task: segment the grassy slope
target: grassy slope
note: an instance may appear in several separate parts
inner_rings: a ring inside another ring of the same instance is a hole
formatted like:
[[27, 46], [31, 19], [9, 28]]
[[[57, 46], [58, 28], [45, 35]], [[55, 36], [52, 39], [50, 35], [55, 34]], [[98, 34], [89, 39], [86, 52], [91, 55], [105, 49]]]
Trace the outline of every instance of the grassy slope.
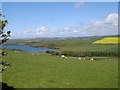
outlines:
[[16, 53], [10, 52], [7, 57], [3, 58], [5, 59], [9, 60], [8, 61], [12, 66], [12, 67], [7, 68], [5, 72], [3, 74], [3, 82], [7, 83], [9, 86], [13, 86], [17, 88], [60, 88], [113, 88], [117, 87], [118, 76], [117, 63], [117, 58], [105, 58], [101, 59], [98, 61], [87, 61], [79, 60], [76, 58], [71, 57], [71, 58], [64, 59], [60, 57], [56, 56], [53, 56], [43, 53], [42, 52], [40, 56], [30, 55], [33, 53], [28, 52], [24, 52]]

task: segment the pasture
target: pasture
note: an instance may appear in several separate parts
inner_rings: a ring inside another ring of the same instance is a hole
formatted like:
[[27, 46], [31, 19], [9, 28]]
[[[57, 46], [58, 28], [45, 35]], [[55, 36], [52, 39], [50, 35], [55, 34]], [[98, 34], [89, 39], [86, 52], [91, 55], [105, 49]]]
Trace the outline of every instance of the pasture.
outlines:
[[[13, 86], [16, 88], [117, 88], [118, 86], [118, 58], [116, 57], [93, 57], [97, 59], [94, 61], [84, 60], [80, 60], [76, 57], [61, 58], [60, 56], [55, 56], [45, 53], [39, 52], [38, 51], [39, 55], [31, 55], [34, 53], [30, 52], [25, 52], [21, 51], [18, 53], [11, 52], [11, 50], [7, 50], [5, 51], [9, 53], [5, 58], [4, 56], [4, 60], [8, 60], [6, 61], [11, 64], [11, 67], [8, 67], [2, 74], [2, 78], [3, 82], [8, 84], [9, 86]], [[86, 57], [86, 59], [89, 59], [91, 57]]]
[[[12, 86], [16, 88], [118, 88], [118, 58], [116, 57], [100, 57], [102, 56], [96, 57], [92, 57], [96, 60], [90, 61], [91, 57], [85, 57], [85, 61], [83, 57], [72, 57], [68, 56], [67, 58], [63, 58], [59, 56], [55, 55], [53, 55], [43, 52], [27, 52], [21, 51], [17, 52], [13, 52], [10, 50], [4, 50], [9, 54], [3, 58], [11, 65], [11, 68], [9, 65], [2, 74], [2, 78], [3, 82], [9, 84], [7, 85]], [[41, 39], [23, 40], [15, 43], [15, 45], [19, 45], [19, 44], [35, 46], [42, 47], [40, 46], [51, 48], [59, 48], [54, 51], [60, 52], [67, 51], [76, 51], [87, 52], [91, 51], [100, 52], [117, 52], [119, 51], [118, 44], [92, 44], [97, 40], [104, 38], [102, 37], [87, 37], [83, 38], [71, 38], [63, 39], [65, 38], [55, 39]], [[9, 44], [14, 44], [14, 40]]]
[[115, 45], [110, 44], [112, 45], [107, 44], [109, 45], [97, 44], [85, 44], [81, 45], [76, 45], [70, 46], [58, 47], [61, 48], [56, 51], [97, 51], [110, 52], [118, 52], [118, 48], [119, 49], [117, 44]]

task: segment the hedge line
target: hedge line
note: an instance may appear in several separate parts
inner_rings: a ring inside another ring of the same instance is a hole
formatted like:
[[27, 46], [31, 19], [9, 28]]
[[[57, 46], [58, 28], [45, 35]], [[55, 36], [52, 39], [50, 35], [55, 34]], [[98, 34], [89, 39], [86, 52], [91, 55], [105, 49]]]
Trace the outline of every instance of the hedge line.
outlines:
[[46, 51], [46, 53], [49, 53], [53, 55], [63, 55], [77, 57], [86, 57], [99, 56], [97, 57], [101, 56], [106, 57], [106, 56], [110, 57], [110, 56], [112, 57], [115, 56], [113, 57], [118, 56], [116, 57], [120, 56], [120, 53], [116, 52], [98, 52], [94, 51], [88, 52], [74, 51], [65, 51], [61, 52], [51, 51]]

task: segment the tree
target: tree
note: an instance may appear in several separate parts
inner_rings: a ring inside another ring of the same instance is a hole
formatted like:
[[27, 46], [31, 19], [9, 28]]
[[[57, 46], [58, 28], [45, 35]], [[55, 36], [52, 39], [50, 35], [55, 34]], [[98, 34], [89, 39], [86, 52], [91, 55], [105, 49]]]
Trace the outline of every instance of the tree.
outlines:
[[[0, 54], [1, 64], [3, 65], [7, 65], [7, 62], [5, 62], [2, 60], [3, 59], [1, 58], [7, 54], [2, 50], [2, 47], [7, 40], [9, 40], [10, 34], [12, 32], [8, 31], [5, 31], [5, 28], [8, 23], [8, 20], [1, 20], [3, 19], [1, 18], [6, 16], [3, 16], [1, 12], [0, 13], [0, 47], [1, 45], [0, 50]], [[3, 68], [0, 70], [3, 71], [5, 69]]]
[[[5, 66], [10, 64], [6, 64], [8, 63], [2, 60], [2, 56], [5, 56], [6, 55], [4, 51], [2, 49], [3, 44], [8, 40], [9, 40], [10, 34], [12, 32], [9, 31], [5, 32], [5, 28], [8, 23], [8, 20], [2, 20], [1, 18], [6, 16], [3, 16], [1, 12], [0, 13], [0, 47], [1, 45], [0, 50], [0, 60], [3, 62], [0, 62], [2, 65], [2, 66], [6, 65]], [[14, 90], [14, 88], [7, 85], [6, 83], [0, 82], [0, 90]], [[5, 68], [2, 67], [1, 71], [0, 69], [1, 72], [5, 70], [3, 69], [6, 69], [6, 66]], [[1, 86], [2, 86], [2, 87], [1, 88]]]

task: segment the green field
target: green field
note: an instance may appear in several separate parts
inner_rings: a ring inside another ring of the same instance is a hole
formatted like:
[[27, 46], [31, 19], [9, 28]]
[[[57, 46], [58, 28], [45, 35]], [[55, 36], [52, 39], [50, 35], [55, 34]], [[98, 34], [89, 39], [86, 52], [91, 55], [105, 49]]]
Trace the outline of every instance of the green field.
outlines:
[[[53, 56], [49, 54], [43, 53], [38, 53], [40, 54], [39, 56], [35, 55], [34, 54], [33, 56], [31, 52], [25, 52], [21, 51], [17, 53], [12, 52], [9, 50], [6, 51], [9, 53], [5, 58], [4, 56], [4, 60], [7, 60], [11, 65], [11, 67], [8, 67], [2, 74], [2, 78], [3, 82], [8, 84], [9, 86], [13, 86], [16, 88], [117, 88], [118, 82], [118, 58], [116, 57], [93, 57], [97, 59], [94, 61], [84, 60], [80, 60], [75, 57], [62, 58], [58, 56]], [[86, 58], [89, 59], [89, 57]]]
[[84, 45], [75, 46], [77, 45], [71, 46], [65, 46], [67, 47], [63, 46], [65, 47], [59, 47], [61, 48], [57, 50], [59, 51], [99, 51], [112, 52], [118, 52], [118, 48], [119, 50], [118, 45], [111, 45], [113, 44], [109, 45], [95, 44], [82, 44]]
[[[7, 61], [11, 66], [7, 66], [7, 68], [2, 74], [2, 79], [3, 83], [7, 83], [9, 85], [7, 86], [12, 86], [16, 88], [118, 88], [118, 57], [108, 56], [100, 57], [102, 56], [96, 57], [92, 57], [96, 60], [90, 61], [91, 57], [85, 57], [86, 60], [83, 60], [84, 57], [80, 60], [76, 57], [69, 56], [68, 58], [63, 58], [59, 56], [55, 55], [48, 54], [44, 52], [28, 52], [20, 51], [15, 53], [10, 50], [5, 50], [8, 54], [9, 55], [5, 56], [3, 60]], [[118, 44], [92, 44], [94, 41], [102, 39], [104, 37], [85, 37], [81, 38], [80, 37], [76, 38], [39, 38], [31, 39], [15, 40], [11, 40], [7, 43], [10, 45], [27, 45], [39, 47], [44, 46], [42, 47], [51, 48], [56, 48], [56, 52], [70, 51], [91, 52], [115, 52], [115, 53], [119, 51]], [[31, 54], [36, 53], [40, 55], [33, 55]]]

